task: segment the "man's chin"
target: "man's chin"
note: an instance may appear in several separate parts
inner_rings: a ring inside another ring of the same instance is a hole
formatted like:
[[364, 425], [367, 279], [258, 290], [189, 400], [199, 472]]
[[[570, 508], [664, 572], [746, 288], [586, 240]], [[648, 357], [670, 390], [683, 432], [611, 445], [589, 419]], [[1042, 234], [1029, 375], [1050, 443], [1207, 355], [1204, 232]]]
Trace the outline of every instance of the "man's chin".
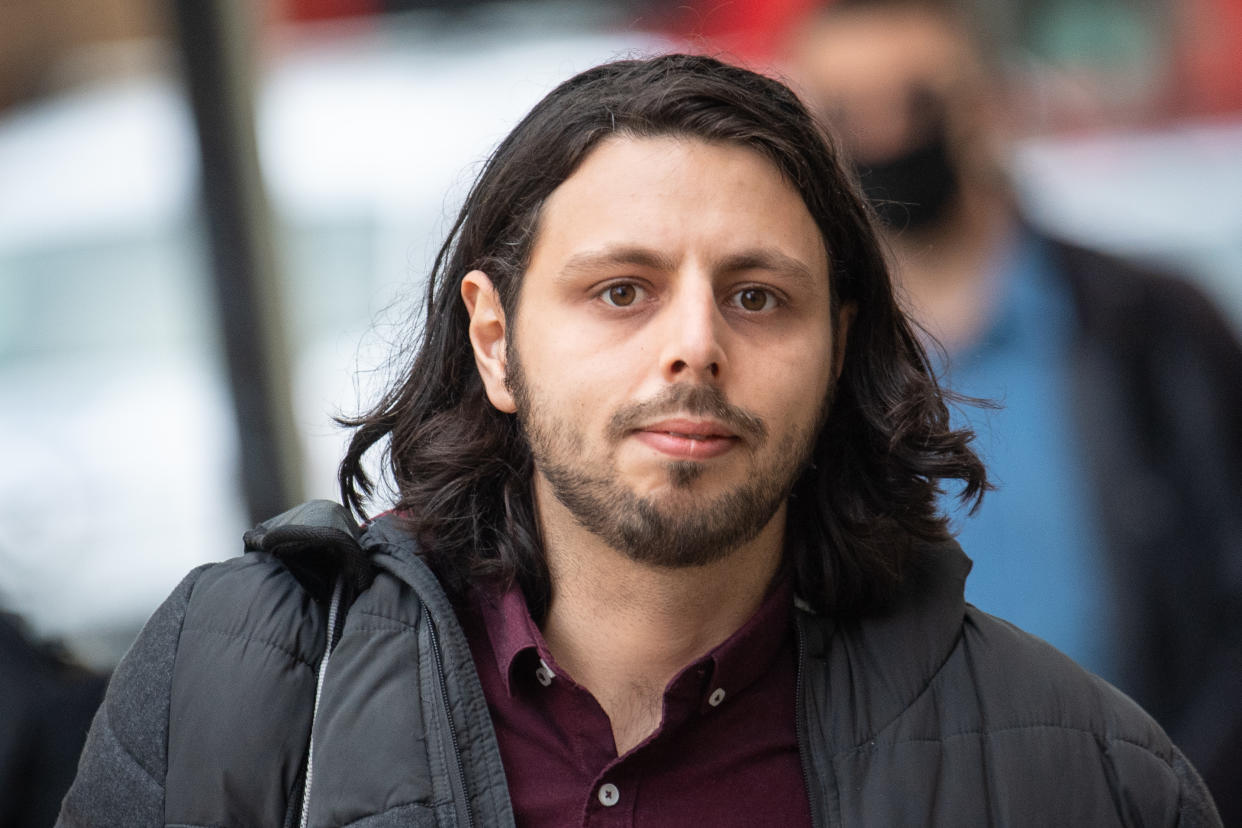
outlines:
[[692, 488], [696, 482], [702, 478], [707, 470], [706, 464], [702, 462], [686, 460], [670, 462], [667, 466], [667, 473], [671, 486], [679, 490], [687, 490]]
[[682, 496], [692, 498], [688, 502], [702, 498], [711, 498], [725, 494], [732, 488], [739, 488], [746, 480], [730, 480], [731, 474], [721, 463], [712, 461], [680, 460], [669, 460], [642, 469], [641, 474], [633, 476], [627, 487], [635, 496], [645, 499], [658, 499]]
[[[627, 487], [634, 497], [664, 511], [675, 512], [710, 502], [730, 491], [730, 485], [714, 474], [710, 464], [696, 461], [675, 461], [665, 463], [645, 476], [639, 485], [631, 485]], [[731, 488], [739, 488], [735, 482]]]

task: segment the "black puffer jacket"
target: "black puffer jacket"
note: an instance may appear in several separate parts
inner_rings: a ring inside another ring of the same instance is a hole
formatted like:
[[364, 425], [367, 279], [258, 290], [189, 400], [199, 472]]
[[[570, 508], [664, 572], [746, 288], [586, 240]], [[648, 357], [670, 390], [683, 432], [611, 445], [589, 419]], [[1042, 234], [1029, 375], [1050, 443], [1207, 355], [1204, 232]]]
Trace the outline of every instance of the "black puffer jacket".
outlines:
[[1203, 773], [1229, 825], [1242, 825], [1242, 566], [1242, 343], [1217, 309], [1191, 284], [1058, 241], [1046, 240], [1054, 271], [1073, 295], [1076, 318], [1071, 354], [1072, 406], [1080, 444], [1091, 448], [1086, 457], [1093, 507], [1103, 533], [1103, 559], [1117, 590], [1111, 651], [1118, 660], [1117, 682], [1163, 725]]
[[[335, 645], [323, 665], [330, 615], [313, 596], [323, 588], [270, 553], [260, 552], [193, 571], [156, 613], [118, 669], [91, 732], [77, 778], [64, 804], [59, 825], [265, 826], [298, 824], [302, 791], [309, 789], [309, 826], [511, 825], [512, 813], [495, 737], [465, 638], [446, 596], [395, 522], [381, 518], [360, 539], [377, 573], [334, 623]], [[954, 543], [927, 549], [899, 607], [888, 616], [846, 622], [799, 613], [799, 735], [812, 813], [817, 826], [975, 825], [1208, 826], [1220, 824], [1202, 782], [1156, 724], [1129, 700], [1046, 645], [963, 603], [962, 590], [969, 562]]]

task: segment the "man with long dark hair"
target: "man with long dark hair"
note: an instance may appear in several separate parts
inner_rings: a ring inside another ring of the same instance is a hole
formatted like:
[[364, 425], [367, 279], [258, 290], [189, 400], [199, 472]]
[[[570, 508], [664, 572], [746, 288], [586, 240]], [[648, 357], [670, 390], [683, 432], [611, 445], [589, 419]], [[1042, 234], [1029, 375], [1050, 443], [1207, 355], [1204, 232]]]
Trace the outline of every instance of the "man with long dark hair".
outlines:
[[375, 492], [361, 461], [379, 445], [398, 495], [392, 509], [358, 529], [342, 508], [310, 503], [247, 534], [250, 555], [193, 572], [156, 615], [122, 665], [96, 722], [61, 823], [225, 825], [558, 825], [1113, 824], [1218, 824], [1201, 781], [1160, 729], [1122, 696], [1043, 644], [964, 604], [961, 590], [969, 565], [935, 506], [945, 479], [976, 501], [988, 485], [967, 433], [953, 430], [926, 356], [897, 305], [866, 206], [813, 119], [784, 85], [706, 57], [672, 56], [607, 64], [574, 77], [549, 94], [493, 153], [432, 269], [423, 339], [403, 377], [355, 427], [340, 474], [343, 499], [360, 516]]

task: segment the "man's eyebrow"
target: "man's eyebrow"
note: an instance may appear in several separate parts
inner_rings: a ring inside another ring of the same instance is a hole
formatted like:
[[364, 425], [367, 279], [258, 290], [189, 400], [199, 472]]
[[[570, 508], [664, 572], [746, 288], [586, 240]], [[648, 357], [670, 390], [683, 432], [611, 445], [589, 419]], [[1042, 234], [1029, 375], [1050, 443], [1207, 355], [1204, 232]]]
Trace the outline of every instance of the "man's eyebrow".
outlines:
[[[673, 259], [657, 251], [637, 246], [620, 246], [580, 253], [571, 257], [562, 268], [559, 278], [566, 279], [615, 266], [633, 266], [655, 270], [671, 271], [678, 265]], [[756, 270], [769, 271], [814, 286], [818, 281], [817, 276], [806, 263], [773, 248], [757, 248], [728, 255], [712, 265], [714, 270], [729, 272]]]
[[759, 248], [728, 255], [715, 266], [725, 272], [733, 272], [753, 270], [768, 271], [796, 281], [803, 282], [809, 287], [815, 287], [820, 280], [808, 264], [773, 248]]
[[648, 269], [669, 271], [675, 269], [677, 263], [669, 257], [651, 249], [634, 246], [617, 246], [575, 254], [563, 266], [559, 275], [562, 280], [585, 274], [590, 274], [605, 268], [620, 266], [634, 266]]

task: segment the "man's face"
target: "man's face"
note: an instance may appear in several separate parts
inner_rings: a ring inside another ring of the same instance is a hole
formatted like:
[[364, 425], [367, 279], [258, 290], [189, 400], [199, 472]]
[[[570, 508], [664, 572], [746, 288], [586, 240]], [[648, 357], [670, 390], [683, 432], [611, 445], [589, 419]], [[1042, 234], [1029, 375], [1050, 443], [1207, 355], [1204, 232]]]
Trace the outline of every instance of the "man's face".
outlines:
[[534, 455], [536, 498], [557, 498], [580, 524], [632, 558], [663, 566], [696, 565], [721, 558], [783, 514], [784, 500], [808, 457], [825, 409], [836, 369], [827, 257], [820, 233], [797, 191], [759, 153], [735, 146], [664, 137], [610, 139], [593, 152], [546, 202], [508, 338], [507, 383]]

